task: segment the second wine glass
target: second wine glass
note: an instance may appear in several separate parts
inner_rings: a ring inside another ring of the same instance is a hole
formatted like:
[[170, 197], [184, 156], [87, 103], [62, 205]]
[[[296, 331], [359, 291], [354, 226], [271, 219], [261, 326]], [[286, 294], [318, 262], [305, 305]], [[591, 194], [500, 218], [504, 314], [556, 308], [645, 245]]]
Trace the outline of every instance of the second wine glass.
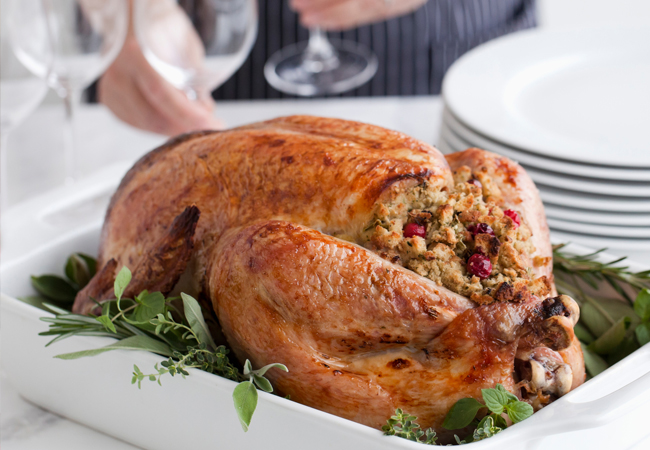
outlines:
[[147, 60], [157, 72], [176, 88], [183, 90], [190, 100], [197, 100], [210, 95], [211, 91], [223, 84], [243, 63], [251, 50], [257, 35], [258, 17], [256, 0], [135, 0], [135, 30], [138, 41]]
[[[126, 0], [13, 0], [11, 14], [12, 19], [10, 31], [15, 52], [23, 64], [35, 74], [45, 79], [64, 101], [66, 116], [64, 131], [65, 165], [65, 180], [67, 185], [79, 177], [78, 158], [75, 147], [74, 121], [74, 111], [80, 100], [82, 91], [102, 74], [118, 54], [126, 36], [128, 21], [128, 5]], [[52, 61], [52, 67], [48, 70], [48, 61]]]

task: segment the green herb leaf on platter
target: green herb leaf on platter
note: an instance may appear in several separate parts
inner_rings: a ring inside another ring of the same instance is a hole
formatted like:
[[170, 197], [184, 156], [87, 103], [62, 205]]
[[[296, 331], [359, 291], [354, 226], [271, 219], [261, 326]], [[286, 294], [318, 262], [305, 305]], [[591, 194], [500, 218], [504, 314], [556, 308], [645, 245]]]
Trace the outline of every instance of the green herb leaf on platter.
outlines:
[[247, 432], [249, 428], [253, 414], [256, 408], [258, 400], [258, 393], [254, 384], [250, 381], [245, 381], [238, 384], [233, 391], [233, 399], [236, 412], [243, 430]]
[[648, 344], [650, 341], [650, 321], [646, 321], [636, 327], [635, 332], [636, 338], [638, 342], [641, 346]]
[[204, 319], [199, 303], [192, 297], [184, 293], [181, 293], [184, 309], [184, 313], [188, 324], [199, 340], [199, 343], [203, 343], [212, 349], [217, 347], [210, 333], [207, 325]]
[[629, 328], [632, 322], [630, 318], [626, 316], [620, 319], [598, 338], [589, 345], [589, 348], [600, 355], [607, 355], [613, 351], [622, 343]]
[[476, 441], [480, 441], [491, 437], [502, 431], [503, 429], [495, 425], [494, 416], [490, 415], [484, 418], [478, 425], [472, 436], [472, 442]]
[[592, 301], [594, 302], [584, 302], [580, 308], [580, 323], [588, 328], [589, 331], [597, 338], [601, 336], [623, 317], [635, 318], [636, 316], [632, 307], [625, 303], [616, 299], [599, 298]]
[[480, 409], [484, 408], [487, 406], [472, 398], [464, 398], [457, 401], [448, 412], [444, 420], [443, 425], [444, 428], [450, 430], [460, 429], [466, 427], [473, 421]]
[[273, 363], [265, 366], [259, 369], [255, 370], [250, 370], [253, 372], [257, 375], [260, 376], [264, 376], [266, 372], [270, 369], [275, 368], [288, 372], [289, 371], [287, 367], [283, 364], [277, 363]]
[[164, 295], [160, 292], [153, 292], [151, 293], [144, 291], [134, 299], [137, 304], [130, 319], [135, 322], [144, 323], [148, 323], [159, 314], [164, 314], [166, 302]]
[[589, 346], [588, 346], [583, 343], [581, 343], [585, 365], [586, 370], [591, 377], [595, 377], [609, 367], [608, 363], [599, 355], [592, 351]]
[[100, 348], [58, 355], [55, 358], [67, 360], [77, 359], [85, 357], [95, 356], [108, 351], [117, 350], [142, 350], [160, 354], [166, 356], [172, 356], [172, 349], [164, 343], [147, 336], [132, 336], [110, 344]]
[[615, 364], [632, 353], [640, 348], [639, 344], [635, 336], [634, 329], [630, 328], [627, 332], [625, 337], [621, 343], [612, 351], [604, 358], [609, 366]]
[[53, 275], [43, 275], [41, 276], [32, 276], [31, 279], [32, 285], [36, 290], [40, 294], [46, 298], [55, 301], [65, 303], [73, 303], [77, 294], [78, 290], [67, 281], [59, 276]]
[[273, 392], [273, 388], [269, 380], [262, 376], [256, 375], [258, 374], [253, 374], [252, 377], [254, 383], [257, 387], [266, 392]]
[[102, 315], [95, 318], [95, 319], [103, 325], [108, 330], [114, 333], [118, 333], [111, 319], [108, 315]]
[[641, 290], [637, 296], [634, 305], [634, 310], [636, 314], [643, 322], [650, 321], [650, 289], [645, 288]]
[[94, 274], [94, 270], [88, 266], [87, 258], [81, 256], [81, 254], [75, 253], [70, 256], [66, 262], [64, 269], [65, 276], [72, 282], [77, 285], [80, 289], [86, 286]]
[[519, 401], [515, 401], [506, 405], [505, 408], [509, 418], [513, 423], [517, 423], [522, 421], [530, 417], [533, 413], [533, 409], [531, 405], [525, 402]]
[[131, 271], [125, 266], [123, 266], [116, 276], [114, 284], [114, 291], [115, 297], [118, 301], [121, 300], [123, 294], [126, 288], [130, 282], [132, 277]]
[[495, 388], [489, 389], [482, 389], [481, 392], [486, 405], [490, 411], [497, 414], [501, 414], [504, 410], [504, 408], [510, 401], [518, 401], [518, 398], [506, 390], [501, 384], [497, 384]]
[[435, 431], [429, 427], [427, 430], [422, 430], [419, 424], [415, 422], [418, 418], [411, 415], [398, 408], [395, 412], [395, 415], [390, 417], [387, 421], [386, 425], [382, 426], [382, 431], [384, 431], [384, 435], [393, 436], [428, 445], [436, 445], [437, 437]]
[[595, 338], [587, 328], [579, 321], [574, 327], [574, 332], [577, 338], [584, 343], [589, 344], [595, 340]]

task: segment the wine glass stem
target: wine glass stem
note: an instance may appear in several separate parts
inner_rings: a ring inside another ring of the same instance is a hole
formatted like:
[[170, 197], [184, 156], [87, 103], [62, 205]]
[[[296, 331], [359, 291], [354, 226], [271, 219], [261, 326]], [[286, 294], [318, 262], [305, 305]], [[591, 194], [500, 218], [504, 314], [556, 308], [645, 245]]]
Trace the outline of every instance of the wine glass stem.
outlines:
[[76, 144], [76, 138], [74, 122], [75, 112], [80, 101], [81, 95], [81, 91], [76, 89], [70, 88], [62, 92], [62, 96], [65, 108], [64, 133], [64, 152], [65, 174], [65, 184], [68, 185], [73, 183], [79, 177], [78, 168], [78, 162]]
[[340, 62], [336, 50], [329, 41], [325, 32], [318, 27], [309, 28], [310, 35], [307, 47], [303, 56], [303, 66], [308, 72], [317, 73], [332, 70], [339, 66]]
[[0, 132], [0, 203], [0, 217], [5, 215], [8, 204], [8, 172], [7, 168], [8, 138], [9, 134], [6, 130]]

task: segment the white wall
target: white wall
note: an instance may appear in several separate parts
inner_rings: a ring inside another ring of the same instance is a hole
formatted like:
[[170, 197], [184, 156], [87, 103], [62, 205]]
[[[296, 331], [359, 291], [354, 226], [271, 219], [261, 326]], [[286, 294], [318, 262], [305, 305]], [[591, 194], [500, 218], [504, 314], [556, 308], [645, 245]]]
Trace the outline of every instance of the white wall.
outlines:
[[539, 21], [541, 27], [557, 29], [558, 28], [610, 26], [634, 26], [643, 25], [650, 26], [650, 0], [538, 0]]

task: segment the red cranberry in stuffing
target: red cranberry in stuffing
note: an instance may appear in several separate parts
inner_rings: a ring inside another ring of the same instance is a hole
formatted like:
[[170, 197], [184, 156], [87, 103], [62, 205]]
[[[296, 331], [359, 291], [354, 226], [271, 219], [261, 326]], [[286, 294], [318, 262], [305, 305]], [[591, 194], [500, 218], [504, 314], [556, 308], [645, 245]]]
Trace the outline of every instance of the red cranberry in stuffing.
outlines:
[[426, 229], [424, 226], [413, 223], [407, 223], [403, 229], [403, 233], [404, 237], [409, 238], [414, 236], [418, 236], [425, 239], [426, 233]]
[[474, 253], [469, 259], [467, 263], [467, 270], [473, 275], [477, 276], [482, 279], [487, 279], [490, 275], [492, 270], [492, 266], [490, 261], [488, 257], [484, 255], [479, 253]]
[[520, 217], [516, 211], [508, 209], [504, 211], [504, 215], [511, 218], [515, 225], [515, 229], [519, 227], [521, 223]]
[[479, 180], [475, 179], [471, 179], [466, 182], [470, 184], [471, 184], [480, 188], [482, 188], [482, 184]]
[[467, 229], [474, 237], [478, 234], [488, 234], [492, 236], [496, 236], [492, 228], [488, 225], [484, 223], [479, 223], [475, 225], [470, 225]]

